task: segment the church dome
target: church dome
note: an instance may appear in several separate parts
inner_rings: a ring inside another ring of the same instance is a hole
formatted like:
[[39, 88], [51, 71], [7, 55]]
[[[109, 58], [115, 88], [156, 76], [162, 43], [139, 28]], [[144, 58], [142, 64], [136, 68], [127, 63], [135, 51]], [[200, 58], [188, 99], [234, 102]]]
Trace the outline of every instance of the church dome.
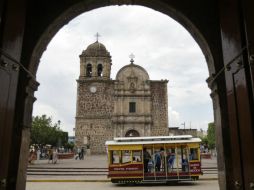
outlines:
[[130, 64], [129, 64], [121, 68], [118, 72], [116, 76], [116, 80], [124, 81], [126, 78], [131, 77], [136, 77], [142, 80], [142, 81], [149, 80], [149, 76], [146, 70], [142, 67], [138, 65], [132, 63]]
[[99, 56], [104, 57], [110, 57], [110, 53], [107, 50], [105, 46], [101, 43], [97, 41], [95, 43], [91, 44], [87, 47], [87, 49], [82, 52], [81, 56], [88, 56], [95, 57]]

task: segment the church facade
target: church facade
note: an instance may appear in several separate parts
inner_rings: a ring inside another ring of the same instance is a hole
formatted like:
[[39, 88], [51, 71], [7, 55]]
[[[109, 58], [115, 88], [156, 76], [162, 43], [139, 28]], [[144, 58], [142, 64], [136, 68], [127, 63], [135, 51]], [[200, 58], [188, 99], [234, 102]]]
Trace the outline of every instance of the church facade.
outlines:
[[150, 80], [149, 76], [146, 70], [140, 66], [134, 63], [133, 57], [129, 64], [121, 68], [118, 72], [115, 80], [110, 79], [112, 61], [110, 54], [102, 43], [97, 41], [90, 45], [84, 50], [80, 56], [80, 75], [77, 81], [77, 94], [76, 117], [75, 129], [76, 143], [77, 147], [89, 146], [92, 154], [106, 153], [105, 141], [113, 139], [113, 137], [144, 136], [156, 136], [168, 134], [168, 113], [167, 80]]

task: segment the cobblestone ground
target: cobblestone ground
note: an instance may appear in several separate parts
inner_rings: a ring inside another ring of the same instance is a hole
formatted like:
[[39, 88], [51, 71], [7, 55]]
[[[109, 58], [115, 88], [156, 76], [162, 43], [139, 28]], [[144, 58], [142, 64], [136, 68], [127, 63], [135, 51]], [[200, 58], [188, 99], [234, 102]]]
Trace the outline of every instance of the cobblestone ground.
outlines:
[[29, 182], [28, 181], [26, 190], [53, 190], [51, 189], [58, 190], [121, 190], [127, 190], [131, 189], [140, 190], [169, 190], [167, 189], [174, 190], [219, 190], [218, 181], [212, 180], [208, 181], [199, 181], [191, 183], [187, 183], [171, 184], [172, 185], [164, 184], [151, 184], [134, 186], [126, 185], [116, 185], [109, 182], [104, 183], [100, 182], [90, 183], [91, 182], [75, 183], [43, 183], [33, 182]]

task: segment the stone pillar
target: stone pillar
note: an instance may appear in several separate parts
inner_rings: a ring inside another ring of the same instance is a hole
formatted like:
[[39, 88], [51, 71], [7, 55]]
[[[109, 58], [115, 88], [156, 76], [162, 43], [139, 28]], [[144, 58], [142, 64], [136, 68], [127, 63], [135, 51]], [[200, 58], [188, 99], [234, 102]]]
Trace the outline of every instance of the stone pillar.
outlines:
[[22, 127], [21, 138], [21, 142], [19, 156], [18, 173], [16, 186], [16, 190], [20, 189], [21, 190], [25, 189], [26, 183], [26, 171], [28, 163], [27, 161], [29, 154], [30, 137], [31, 133], [32, 116], [33, 104], [35, 102], [36, 98], [34, 96], [34, 92], [37, 90], [39, 83], [35, 80], [31, 78], [30, 79], [26, 88], [26, 93], [25, 104], [24, 108], [23, 121], [21, 127]]
[[103, 67], [103, 78], [108, 78], [108, 64], [107, 63], [105, 64], [104, 62]]
[[97, 77], [98, 76], [97, 71], [97, 64], [96, 63], [92, 63], [92, 77]]
[[111, 68], [111, 63], [110, 59], [108, 60], [107, 58], [104, 62], [103, 67], [103, 78], [109, 79], [110, 78]]
[[221, 111], [220, 107], [221, 107], [220, 103], [220, 99], [219, 97], [217, 83], [216, 84], [213, 77], [209, 77], [207, 80], [208, 85], [211, 90], [212, 91], [210, 95], [212, 99], [213, 104], [214, 120], [215, 125], [216, 129], [216, 136], [215, 134], [216, 140], [216, 149], [218, 154], [217, 155], [218, 171], [218, 175], [220, 188], [225, 189], [226, 189], [226, 183], [225, 185], [226, 177], [225, 161], [224, 156], [224, 147], [220, 145], [224, 144], [223, 143], [223, 134], [221, 116]]
[[82, 77], [86, 76], [86, 66], [84, 60], [85, 59], [81, 57], [80, 60], [80, 77]]

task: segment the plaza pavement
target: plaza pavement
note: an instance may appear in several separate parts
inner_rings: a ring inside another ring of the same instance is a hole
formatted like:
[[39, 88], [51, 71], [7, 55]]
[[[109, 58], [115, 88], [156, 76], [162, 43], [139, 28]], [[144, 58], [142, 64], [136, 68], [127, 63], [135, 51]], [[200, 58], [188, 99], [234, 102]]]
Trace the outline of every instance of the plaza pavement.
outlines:
[[175, 184], [152, 184], [130, 185], [121, 185], [113, 184], [109, 182], [98, 182], [94, 183], [90, 182], [80, 183], [81, 182], [70, 183], [72, 182], [64, 183], [45, 182], [41, 183], [27, 182], [26, 186], [26, 190], [80, 190], [134, 190], [132, 189], [139, 190], [169, 190], [167, 189], [174, 190], [219, 190], [219, 188], [218, 181], [212, 180], [204, 181], [203, 179], [202, 181], [188, 182], [181, 183]]
[[[36, 160], [33, 164], [29, 164], [29, 168], [37, 167], [44, 168], [107, 168], [107, 155], [94, 155], [92, 156], [86, 156], [85, 155], [84, 160], [66, 159], [62, 160], [58, 160], [57, 164], [48, 163], [48, 160]], [[89, 175], [83, 176], [74, 176], [70, 174], [70, 175], [66, 176], [48, 175], [28, 175], [27, 178], [27, 182], [45, 182], [49, 181], [54, 182], [52, 181], [59, 182], [105, 182], [109, 181], [109, 180], [106, 175], [98, 176], [100, 175], [94, 176], [87, 176]], [[212, 159], [202, 159], [202, 167], [216, 167], [217, 165], [217, 159], [213, 157]], [[217, 174], [211, 174], [207, 175], [204, 175], [200, 176], [200, 180], [217, 180]]]

